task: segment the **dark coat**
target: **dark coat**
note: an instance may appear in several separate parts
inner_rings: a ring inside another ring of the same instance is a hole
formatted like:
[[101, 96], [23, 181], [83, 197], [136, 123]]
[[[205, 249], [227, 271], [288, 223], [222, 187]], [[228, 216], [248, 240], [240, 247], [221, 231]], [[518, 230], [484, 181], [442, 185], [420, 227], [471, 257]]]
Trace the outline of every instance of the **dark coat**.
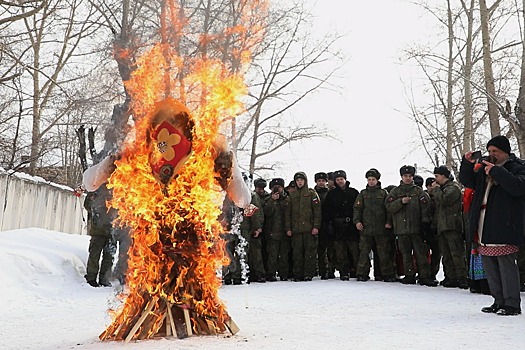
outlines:
[[[482, 244], [508, 244], [520, 246], [524, 241], [525, 201], [525, 163], [511, 154], [509, 160], [501, 166], [495, 166], [490, 170], [490, 175], [495, 182], [492, 186], [488, 197], [483, 230]], [[465, 186], [475, 190], [468, 218], [469, 222], [467, 236], [471, 242], [477, 230], [484, 193], [487, 186], [486, 175], [484, 169], [474, 172], [474, 165], [463, 157], [460, 169], [459, 180]]]
[[327, 193], [325, 202], [326, 212], [326, 217], [331, 224], [333, 225], [335, 233], [335, 239], [336, 241], [349, 239], [354, 240], [358, 239], [358, 231], [353, 222], [354, 203], [359, 193], [355, 188], [350, 187], [350, 183], [347, 181], [344, 189], [337, 187]]

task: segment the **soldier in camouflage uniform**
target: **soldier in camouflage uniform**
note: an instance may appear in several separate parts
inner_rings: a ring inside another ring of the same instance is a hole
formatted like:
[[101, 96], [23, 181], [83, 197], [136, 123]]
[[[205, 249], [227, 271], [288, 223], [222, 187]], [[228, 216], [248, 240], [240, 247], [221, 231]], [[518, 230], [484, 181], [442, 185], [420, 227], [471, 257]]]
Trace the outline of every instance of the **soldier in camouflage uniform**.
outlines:
[[88, 233], [91, 237], [89, 247], [89, 253], [87, 262], [85, 278], [88, 284], [94, 287], [103, 286], [107, 287], [111, 286], [109, 279], [116, 249], [116, 243], [112, 235], [112, 223], [115, 218], [116, 213], [114, 209], [108, 208], [107, 201], [111, 199], [111, 194], [105, 184], [102, 184], [96, 191], [88, 193], [84, 202], [84, 206], [88, 213]]
[[317, 249], [317, 245], [318, 235], [322, 217], [320, 200], [315, 190], [308, 188], [307, 178], [305, 172], [297, 172], [294, 176], [294, 181], [296, 185], [296, 190], [290, 193], [287, 199], [285, 209], [285, 227], [287, 235], [291, 237], [293, 260], [293, 281], [311, 281], [316, 271]]
[[[263, 207], [260, 199], [256, 192], [252, 192], [251, 204], [255, 205], [258, 209], [251, 217], [243, 216], [243, 220], [240, 226], [241, 235], [249, 244], [245, 247], [246, 255], [246, 261], [250, 269], [249, 280], [251, 281], [264, 283], [266, 273], [264, 267], [262, 253], [262, 230], [264, 219]], [[236, 285], [241, 278], [241, 271], [240, 270], [233, 272], [233, 280]], [[240, 266], [240, 262], [238, 262], [238, 266]]]
[[415, 254], [418, 267], [419, 279], [419, 285], [435, 286], [438, 284], [431, 279], [429, 265], [427, 259], [427, 248], [421, 235], [422, 223], [430, 224], [429, 210], [430, 198], [422, 189], [413, 183], [413, 178], [415, 174], [415, 167], [407, 165], [400, 168], [400, 174], [402, 178], [400, 185], [391, 190], [386, 199], [386, 207], [388, 212], [392, 215], [394, 231], [398, 239], [398, 243], [403, 259], [405, 277], [400, 281], [405, 284], [416, 284], [416, 279], [412, 256], [412, 251]]
[[284, 189], [284, 180], [281, 178], [275, 178], [270, 181], [271, 194], [264, 206], [264, 223], [263, 232], [266, 243], [267, 258], [266, 281], [277, 281], [276, 274], [278, 273], [280, 280], [288, 280], [289, 263], [288, 263], [290, 248], [290, 238], [286, 234], [284, 224], [285, 202], [287, 195]]
[[328, 173], [320, 172], [314, 175], [316, 185], [314, 188], [320, 198], [322, 211], [322, 222], [318, 237], [318, 252], [317, 250], [319, 274], [323, 280], [336, 278], [334, 274], [335, 270], [334, 261], [335, 263], [335, 253], [333, 229], [330, 226], [326, 214], [324, 203], [329, 189], [327, 184], [328, 180]]
[[350, 182], [346, 180], [346, 172], [341, 170], [333, 172], [334, 181], [337, 187], [328, 192], [325, 202], [327, 217], [333, 227], [335, 235], [335, 245], [336, 257], [340, 273], [340, 279], [344, 281], [348, 281], [350, 277], [350, 265], [358, 266], [359, 252], [359, 236], [358, 231], [353, 222], [353, 206], [359, 193], [356, 189], [350, 187]]
[[462, 194], [459, 185], [449, 179], [450, 173], [449, 169], [445, 166], [439, 166], [434, 169], [435, 181], [429, 192], [436, 205], [435, 219], [437, 227], [439, 244], [447, 283], [443, 283], [443, 287], [457, 287], [463, 289], [468, 289], [467, 276], [467, 267], [465, 253], [462, 216]]
[[[391, 260], [390, 253], [389, 232], [386, 230], [392, 227], [391, 222], [387, 214], [385, 202], [388, 193], [381, 188], [380, 177], [380, 172], [376, 169], [372, 168], [366, 172], [365, 176], [367, 180], [367, 184], [366, 189], [362, 190], [357, 197], [354, 206], [353, 221], [360, 233], [359, 249], [360, 253], [357, 271], [357, 281], [365, 281], [369, 280], [370, 266], [369, 254], [375, 242], [383, 281], [388, 282], [395, 282], [395, 272]], [[374, 259], [378, 258], [374, 255]]]
[[[430, 226], [428, 226], [428, 230], [424, 234], [424, 239], [426, 242], [431, 254], [430, 263], [431, 276], [432, 280], [436, 280], [436, 275], [439, 273], [441, 261], [441, 253], [439, 247], [439, 241], [437, 233], [437, 226], [435, 216], [435, 208], [436, 206], [435, 201], [431, 196], [430, 211], [429, 209], [431, 220]], [[432, 186], [435, 181], [435, 177], [430, 177], [425, 180], [425, 191], [430, 196], [429, 192]]]

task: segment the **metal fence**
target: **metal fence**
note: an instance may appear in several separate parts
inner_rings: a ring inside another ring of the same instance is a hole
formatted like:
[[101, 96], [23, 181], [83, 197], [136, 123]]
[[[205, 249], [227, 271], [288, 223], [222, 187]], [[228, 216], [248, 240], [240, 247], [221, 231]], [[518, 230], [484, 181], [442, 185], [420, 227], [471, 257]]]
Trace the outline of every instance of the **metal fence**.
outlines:
[[0, 231], [24, 228], [35, 227], [72, 234], [86, 234], [86, 227], [84, 219], [86, 214], [83, 208], [83, 199], [75, 196], [72, 189], [65, 186], [50, 183], [40, 178], [21, 173], [8, 173], [0, 168], [0, 198], [1, 202], [0, 219]]

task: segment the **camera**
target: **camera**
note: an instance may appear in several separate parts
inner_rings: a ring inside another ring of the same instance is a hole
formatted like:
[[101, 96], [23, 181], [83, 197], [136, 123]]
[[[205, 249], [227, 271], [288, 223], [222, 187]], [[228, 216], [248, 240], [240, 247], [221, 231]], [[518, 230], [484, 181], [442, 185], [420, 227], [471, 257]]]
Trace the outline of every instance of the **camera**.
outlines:
[[274, 185], [272, 188], [272, 194], [275, 194], [280, 192], [279, 187], [278, 185]]
[[482, 153], [479, 149], [478, 151], [474, 151], [471, 156], [472, 159], [477, 161], [481, 159], [482, 157]]

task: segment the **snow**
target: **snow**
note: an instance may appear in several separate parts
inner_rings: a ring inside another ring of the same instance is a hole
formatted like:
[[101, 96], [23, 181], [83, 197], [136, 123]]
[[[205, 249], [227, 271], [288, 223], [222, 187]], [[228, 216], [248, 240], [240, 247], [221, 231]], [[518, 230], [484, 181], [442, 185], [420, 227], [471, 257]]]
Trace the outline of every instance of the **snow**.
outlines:
[[166, 349], [376, 349], [520, 349], [525, 341], [525, 316], [507, 317], [481, 313], [480, 308], [492, 304], [491, 296], [472, 294], [465, 290], [402, 285], [398, 283], [343, 281], [337, 280], [302, 282], [280, 282], [221, 287], [220, 294], [225, 301], [230, 315], [240, 328], [240, 332], [234, 336], [227, 335], [192, 337], [181, 340], [174, 338], [148, 340], [128, 343], [99, 341], [98, 336], [111, 321], [106, 309], [118, 304], [117, 288], [93, 288], [86, 284], [84, 279], [89, 237], [32, 228], [0, 232], [0, 320], [0, 349], [143, 349], [147, 350]]

